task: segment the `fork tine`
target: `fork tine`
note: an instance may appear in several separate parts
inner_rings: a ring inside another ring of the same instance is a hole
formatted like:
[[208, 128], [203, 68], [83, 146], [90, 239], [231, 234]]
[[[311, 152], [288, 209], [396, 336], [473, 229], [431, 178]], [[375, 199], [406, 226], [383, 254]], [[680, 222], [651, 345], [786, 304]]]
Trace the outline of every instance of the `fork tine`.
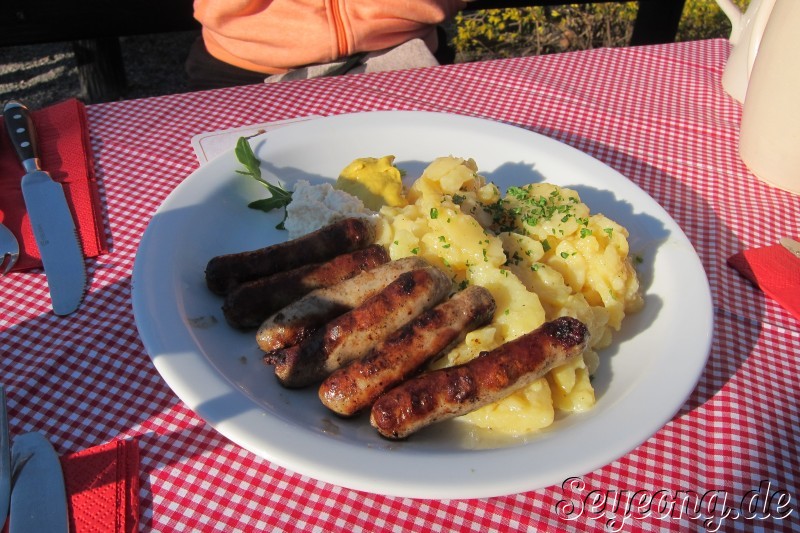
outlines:
[[2, 268], [2, 273], [6, 274], [13, 268], [17, 261], [19, 256], [19, 244], [15, 236], [7, 227], [0, 223], [0, 255], [0, 268]]
[[19, 255], [18, 253], [6, 252], [2, 257], [0, 261], [0, 267], [6, 266], [2, 270], [2, 274], [8, 274], [13, 267], [16, 263]]

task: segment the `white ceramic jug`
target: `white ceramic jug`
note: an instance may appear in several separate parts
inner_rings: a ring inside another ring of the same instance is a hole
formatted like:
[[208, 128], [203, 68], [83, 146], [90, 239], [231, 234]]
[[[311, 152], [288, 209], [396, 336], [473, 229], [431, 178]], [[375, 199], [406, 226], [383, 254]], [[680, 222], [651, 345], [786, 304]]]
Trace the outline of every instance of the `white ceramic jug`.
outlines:
[[800, 0], [776, 0], [771, 15], [765, 29], [758, 56], [755, 61], [745, 99], [742, 116], [739, 151], [744, 162], [756, 176], [766, 183], [800, 195], [800, 55], [797, 48], [798, 29], [800, 25]]
[[715, 0], [731, 22], [732, 30], [729, 39], [733, 47], [722, 77], [722, 84], [727, 93], [740, 102], [744, 102], [746, 91], [756, 55], [758, 51], [766, 23], [776, 0], [751, 0], [745, 12], [741, 11], [731, 0]]

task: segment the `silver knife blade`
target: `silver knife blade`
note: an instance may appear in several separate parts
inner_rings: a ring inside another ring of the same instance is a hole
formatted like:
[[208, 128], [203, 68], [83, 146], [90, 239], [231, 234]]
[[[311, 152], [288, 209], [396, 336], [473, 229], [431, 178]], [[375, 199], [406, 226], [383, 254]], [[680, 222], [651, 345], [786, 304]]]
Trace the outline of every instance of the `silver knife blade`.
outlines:
[[66, 200], [62, 186], [51, 178], [49, 174], [41, 170], [33, 121], [27, 106], [13, 99], [4, 106], [3, 113], [7, 129], [13, 145], [26, 172], [21, 183], [24, 200], [47, 279], [54, 313], [58, 315], [65, 315], [75, 311], [83, 299], [86, 282], [84, 258], [75, 225]]
[[800, 258], [800, 243], [793, 239], [786, 237], [780, 239], [780, 244], [794, 255], [795, 257]]
[[0, 384], [0, 529], [2, 529], [7, 517], [9, 508], [11, 488], [11, 457], [9, 437], [8, 418], [6, 406], [6, 399], [4, 387]]
[[49, 441], [41, 433], [28, 433], [15, 438], [12, 447], [12, 460], [14, 467], [9, 524], [9, 533], [25, 533], [37, 531], [48, 532], [69, 532], [69, 519], [63, 474], [59, 458]]

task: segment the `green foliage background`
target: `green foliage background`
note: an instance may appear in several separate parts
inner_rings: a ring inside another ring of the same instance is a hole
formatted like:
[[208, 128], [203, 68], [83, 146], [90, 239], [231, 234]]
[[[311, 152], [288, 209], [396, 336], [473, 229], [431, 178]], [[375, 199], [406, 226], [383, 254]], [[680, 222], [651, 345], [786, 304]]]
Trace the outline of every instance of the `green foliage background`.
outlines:
[[[559, 6], [485, 10], [459, 13], [450, 30], [458, 62], [497, 58], [543, 54], [601, 47], [625, 46], [630, 40], [638, 8], [638, 2], [604, 3], [583, 5], [569, 4]], [[687, 0], [682, 17], [676, 40], [680, 41], [728, 37], [731, 25], [714, 0]], [[743, 8], [750, 0], [733, 0]]]

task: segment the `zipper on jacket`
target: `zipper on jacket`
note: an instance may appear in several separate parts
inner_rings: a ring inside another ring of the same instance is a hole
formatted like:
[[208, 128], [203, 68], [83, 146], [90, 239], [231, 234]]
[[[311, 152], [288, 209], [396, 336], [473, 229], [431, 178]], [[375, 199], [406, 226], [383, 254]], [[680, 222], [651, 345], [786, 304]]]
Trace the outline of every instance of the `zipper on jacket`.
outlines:
[[343, 9], [341, 4], [343, 4], [345, 0], [330, 0], [331, 10], [338, 50], [337, 50], [339, 58], [347, 56], [349, 53], [349, 48], [344, 23], [344, 18], [341, 10]]

